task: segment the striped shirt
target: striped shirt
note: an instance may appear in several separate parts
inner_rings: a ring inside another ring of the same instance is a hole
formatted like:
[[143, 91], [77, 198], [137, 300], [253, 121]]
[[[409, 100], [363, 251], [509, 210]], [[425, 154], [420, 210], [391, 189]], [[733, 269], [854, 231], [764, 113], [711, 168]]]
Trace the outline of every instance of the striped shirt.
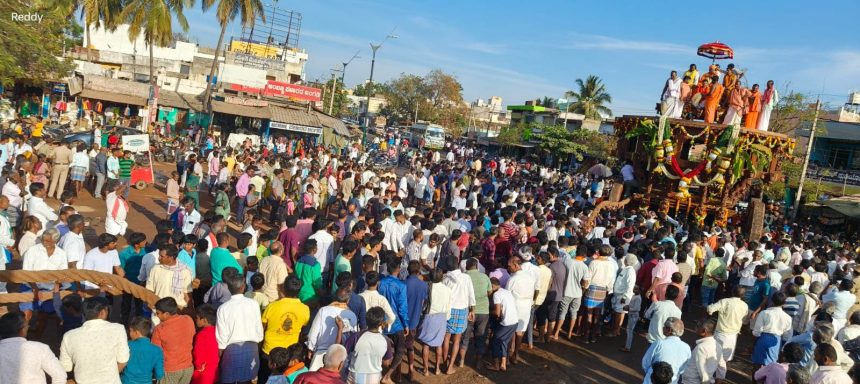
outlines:
[[119, 174], [120, 178], [131, 178], [131, 169], [134, 164], [134, 160], [130, 159], [119, 159], [119, 169], [120, 167]]

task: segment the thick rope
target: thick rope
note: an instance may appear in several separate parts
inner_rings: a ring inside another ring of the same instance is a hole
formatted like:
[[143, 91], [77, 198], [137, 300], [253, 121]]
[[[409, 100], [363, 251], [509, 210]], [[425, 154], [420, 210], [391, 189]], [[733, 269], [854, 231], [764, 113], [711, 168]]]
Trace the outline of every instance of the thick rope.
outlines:
[[598, 204], [588, 217], [584, 225], [585, 233], [589, 234], [594, 227], [596, 219], [599, 215], [601, 211], [605, 209], [612, 210], [619, 209], [625, 206], [630, 202], [630, 197], [621, 201], [614, 202], [605, 200]]
[[[7, 304], [22, 303], [34, 301], [34, 296], [33, 292], [22, 292], [20, 293], [12, 293], [0, 294], [0, 305]], [[43, 291], [39, 291], [39, 301], [46, 301], [54, 298], [53, 292]], [[86, 298], [98, 296], [101, 292], [98, 290], [86, 290], [81, 291], [82, 297]], [[73, 293], [72, 291], [62, 290], [58, 292], [61, 299]]]
[[[152, 306], [160, 299], [153, 292], [124, 278], [111, 274], [89, 270], [71, 269], [53, 271], [38, 271], [10, 270], [0, 271], [0, 282], [24, 284], [35, 283], [74, 282], [89, 281], [104, 288], [106, 292], [116, 295], [128, 293]], [[18, 296], [21, 294], [0, 294], [0, 304], [28, 302], [33, 299], [33, 293], [22, 293], [28, 297]]]

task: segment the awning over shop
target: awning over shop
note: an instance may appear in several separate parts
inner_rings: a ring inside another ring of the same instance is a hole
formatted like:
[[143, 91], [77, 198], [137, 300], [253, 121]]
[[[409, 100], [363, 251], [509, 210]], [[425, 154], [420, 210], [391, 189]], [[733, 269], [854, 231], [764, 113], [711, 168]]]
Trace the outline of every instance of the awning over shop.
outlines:
[[830, 208], [850, 218], [860, 218], [860, 194], [855, 195], [845, 196], [824, 201], [821, 204]]
[[93, 90], [91, 89], [83, 89], [78, 96], [83, 98], [107, 101], [120, 104], [124, 104], [140, 106], [145, 106], [147, 101], [145, 98], [134, 96], [110, 92]]
[[345, 137], [351, 137], [352, 135], [345, 123], [341, 120], [323, 113], [315, 111], [317, 117], [324, 127], [332, 129], [335, 134]]
[[238, 116], [262, 119], [270, 119], [271, 115], [268, 107], [257, 107], [234, 104], [227, 103], [222, 101], [212, 100], [212, 108], [214, 112]]
[[167, 90], [159, 90], [158, 105], [195, 111], [202, 111], [203, 109], [202, 95], [195, 95], [179, 93]]
[[275, 122], [321, 128], [322, 124], [315, 114], [308, 113], [305, 109], [290, 108], [290, 107], [272, 105], [269, 107], [271, 115], [271, 120]]

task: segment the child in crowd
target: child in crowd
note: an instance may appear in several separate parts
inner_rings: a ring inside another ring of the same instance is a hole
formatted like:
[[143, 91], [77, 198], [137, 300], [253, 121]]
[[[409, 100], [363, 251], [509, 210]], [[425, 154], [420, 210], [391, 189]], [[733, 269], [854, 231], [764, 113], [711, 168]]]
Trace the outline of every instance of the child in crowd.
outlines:
[[166, 189], [166, 194], [168, 202], [167, 207], [167, 214], [171, 216], [179, 206], [180, 196], [180, 186], [179, 182], [180, 180], [179, 173], [174, 170], [171, 174], [171, 178], [167, 180]]
[[[65, 206], [73, 206], [76, 202], [76, 196], [74, 191], [70, 190], [65, 190], [62, 194], [60, 199], [61, 203], [60, 207], [58, 209], [58, 214]], [[75, 209], [72, 214], [79, 214]]]
[[191, 272], [192, 280], [197, 278], [196, 275], [196, 260], [197, 252], [196, 247], [198, 240], [197, 236], [190, 234], [184, 236], [181, 242], [182, 246], [179, 250], [177, 260], [188, 268]]
[[263, 287], [265, 283], [265, 277], [260, 273], [256, 273], [251, 276], [249, 287], [253, 288], [253, 291], [249, 291], [245, 293], [245, 296], [252, 299], [257, 302], [260, 306], [261, 312], [269, 305], [270, 301], [267, 295], [263, 291]]
[[247, 257], [245, 262], [246, 266], [246, 291], [252, 291], [252, 279], [258, 272], [259, 264], [259, 260], [254, 256]]
[[134, 317], [129, 324], [128, 331], [130, 340], [128, 343], [130, 354], [128, 363], [121, 373], [121, 380], [123, 384], [150, 384], [154, 380], [160, 380], [165, 376], [164, 365], [164, 356], [161, 348], [151, 343], [149, 336], [152, 329], [152, 323], [149, 319], [141, 317]]
[[57, 313], [60, 313], [60, 318], [62, 334], [79, 327], [83, 325], [82, 304], [83, 300], [81, 296], [75, 293], [72, 293], [60, 299], [59, 290], [57, 289], [54, 293], [54, 303], [60, 303]]
[[631, 352], [632, 343], [635, 332], [635, 328], [640, 319], [641, 303], [642, 301], [640, 288], [638, 286], [634, 286], [633, 295], [629, 303], [623, 309], [628, 312], [627, 321], [628, 321], [626, 329], [627, 333], [625, 346], [620, 350], [624, 352]]
[[216, 382], [218, 377], [218, 369], [220, 357], [216, 336], [216, 327], [215, 327], [217, 315], [216, 309], [212, 305], [205, 304], [197, 308], [195, 319], [196, 326], [198, 330], [194, 337], [192, 354], [194, 371], [193, 372], [191, 382], [193, 384], [208, 384]]

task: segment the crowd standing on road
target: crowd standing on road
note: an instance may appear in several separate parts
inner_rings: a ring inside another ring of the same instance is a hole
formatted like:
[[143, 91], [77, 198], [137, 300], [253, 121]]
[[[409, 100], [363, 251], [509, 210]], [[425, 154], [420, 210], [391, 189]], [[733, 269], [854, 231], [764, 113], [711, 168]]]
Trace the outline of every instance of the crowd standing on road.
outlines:
[[[753, 381], [768, 383], [858, 383], [860, 370], [851, 368], [860, 356], [860, 316], [856, 284], [860, 278], [856, 236], [822, 231], [772, 219], [761, 238], [745, 238], [738, 227], [705, 226], [661, 213], [628, 210], [592, 212], [608, 196], [613, 181], [504, 158], [494, 158], [470, 146], [449, 143], [441, 151], [389, 151], [401, 164], [397, 169], [375, 169], [355, 144], [340, 154], [319, 147], [291, 148], [216, 148], [181, 159], [166, 186], [165, 219], [157, 222], [154, 237], [129, 227], [128, 170], [134, 165], [124, 153], [53, 144], [44, 154], [18, 137], [10, 146], [0, 145], [0, 153], [7, 161], [0, 200], [0, 243], [8, 250], [0, 265], [20, 259], [23, 271], [85, 269], [117, 275], [154, 292], [160, 299], [151, 308], [130, 295], [99, 294], [100, 282], [22, 284], [20, 292], [34, 292], [34, 299], [0, 319], [0, 382], [65, 382], [68, 371], [78, 383], [293, 383], [401, 383], [418, 375], [451, 374], [467, 364], [483, 371], [505, 372], [529, 357], [523, 351], [564, 338], [583, 344], [614, 342], [627, 353], [635, 342], [650, 343], [641, 363], [646, 383], [711, 383], [723, 380], [737, 354], [751, 355]], [[75, 197], [87, 176], [80, 153], [89, 156], [95, 197], [105, 190], [106, 216], [96, 246], [89, 250], [82, 233], [89, 224], [75, 209]], [[59, 358], [38, 341], [49, 323], [56, 324], [62, 337]], [[752, 351], [736, 351], [738, 337], [755, 338]], [[680, 339], [688, 327], [698, 336], [693, 347]], [[114, 300], [122, 300], [119, 320], [109, 312]], [[61, 198], [61, 209], [51, 210], [44, 199]], [[628, 183], [634, 166], [626, 163], [621, 171]], [[227, 232], [231, 225], [241, 230], [234, 236]], [[67, 171], [74, 183], [65, 190]], [[122, 235], [128, 245], [117, 250]]]

